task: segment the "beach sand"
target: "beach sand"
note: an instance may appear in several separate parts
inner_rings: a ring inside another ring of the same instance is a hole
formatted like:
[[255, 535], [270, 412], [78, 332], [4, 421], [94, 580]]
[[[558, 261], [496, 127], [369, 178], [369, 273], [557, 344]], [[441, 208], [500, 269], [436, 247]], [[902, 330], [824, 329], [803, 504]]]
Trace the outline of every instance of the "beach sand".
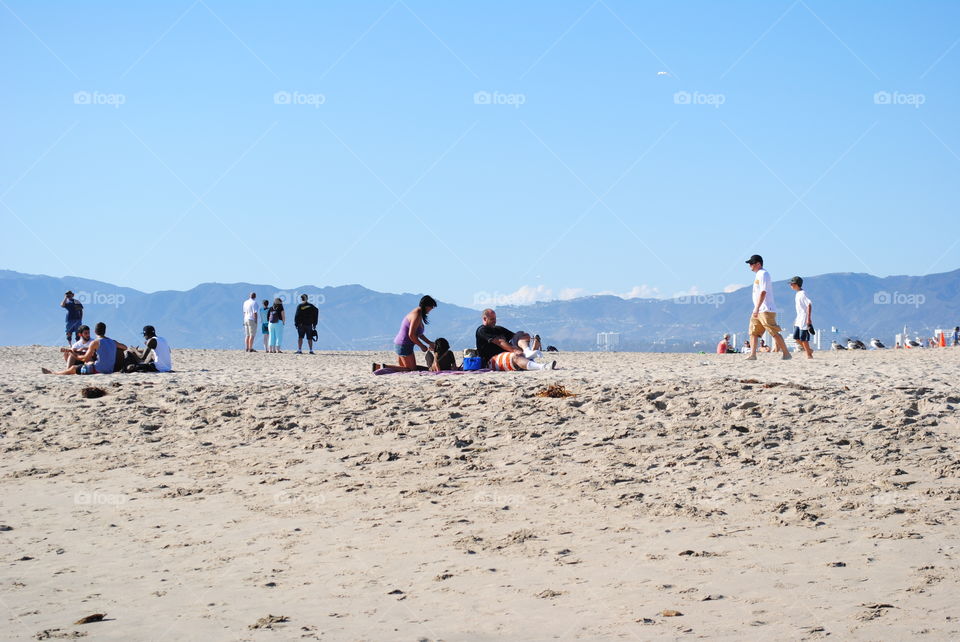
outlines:
[[[960, 634], [960, 533], [957, 528], [960, 505], [960, 349], [826, 353], [785, 363], [769, 353], [748, 364], [739, 355], [559, 353], [560, 371], [446, 376], [370, 375], [370, 362], [394, 359], [386, 353], [256, 354], [204, 350], [174, 351], [176, 373], [47, 378], [39, 367], [60, 367], [54, 347], [0, 347], [0, 444], [2, 585], [4, 639], [222, 640], [762, 639], [956, 639]], [[536, 391], [556, 382], [577, 395], [563, 399], [535, 397]], [[80, 397], [85, 386], [100, 386], [109, 394], [96, 400]], [[105, 612], [104, 622], [74, 625], [74, 620]]]

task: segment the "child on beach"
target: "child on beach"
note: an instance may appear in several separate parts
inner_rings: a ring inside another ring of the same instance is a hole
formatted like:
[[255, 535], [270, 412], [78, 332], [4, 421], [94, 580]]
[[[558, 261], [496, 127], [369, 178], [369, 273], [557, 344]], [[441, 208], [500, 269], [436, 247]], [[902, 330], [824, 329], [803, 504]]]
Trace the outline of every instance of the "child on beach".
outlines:
[[797, 343], [804, 351], [808, 359], [813, 359], [813, 353], [809, 343], [810, 337], [813, 332], [812, 325], [812, 303], [803, 288], [803, 279], [798, 276], [794, 276], [790, 281], [790, 286], [796, 293], [795, 298], [796, 314], [794, 332], [794, 338]]

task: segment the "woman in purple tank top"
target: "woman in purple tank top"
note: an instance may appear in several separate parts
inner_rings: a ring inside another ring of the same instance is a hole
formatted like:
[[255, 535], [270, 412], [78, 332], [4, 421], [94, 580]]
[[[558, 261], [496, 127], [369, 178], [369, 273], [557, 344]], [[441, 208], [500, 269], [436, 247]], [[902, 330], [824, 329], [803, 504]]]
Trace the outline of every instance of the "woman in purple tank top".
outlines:
[[417, 370], [427, 370], [425, 366], [417, 366], [414, 348], [419, 346], [422, 351], [426, 352], [434, 347], [434, 342], [428, 339], [424, 334], [424, 328], [428, 322], [428, 314], [437, 307], [436, 301], [428, 295], [421, 298], [418, 307], [410, 311], [404, 318], [401, 323], [400, 329], [394, 340], [395, 351], [398, 357], [398, 365], [381, 364], [373, 363], [373, 371], [383, 368], [408, 371]]

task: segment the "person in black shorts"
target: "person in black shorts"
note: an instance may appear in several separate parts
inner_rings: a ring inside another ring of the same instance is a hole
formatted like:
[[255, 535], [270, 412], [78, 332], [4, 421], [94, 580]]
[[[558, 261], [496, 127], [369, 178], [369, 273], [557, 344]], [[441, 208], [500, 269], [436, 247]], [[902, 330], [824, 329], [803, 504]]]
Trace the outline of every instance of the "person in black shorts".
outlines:
[[313, 349], [313, 338], [316, 326], [319, 319], [319, 312], [317, 307], [308, 301], [308, 295], [302, 293], [301, 301], [296, 310], [294, 320], [298, 335], [298, 348], [295, 354], [302, 354], [302, 346], [304, 338], [307, 338], [309, 354], [314, 354]]

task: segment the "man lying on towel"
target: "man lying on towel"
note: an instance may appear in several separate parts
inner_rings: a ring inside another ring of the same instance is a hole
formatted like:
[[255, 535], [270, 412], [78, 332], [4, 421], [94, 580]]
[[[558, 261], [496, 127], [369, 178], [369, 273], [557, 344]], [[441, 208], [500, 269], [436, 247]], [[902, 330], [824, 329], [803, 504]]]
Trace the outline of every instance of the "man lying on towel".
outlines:
[[538, 335], [531, 346], [531, 336], [524, 332], [515, 333], [497, 324], [497, 318], [494, 309], [485, 309], [482, 314], [482, 325], [477, 328], [476, 333], [477, 352], [486, 368], [500, 371], [556, 369], [556, 360], [545, 363], [538, 363], [535, 359], [542, 357]]

